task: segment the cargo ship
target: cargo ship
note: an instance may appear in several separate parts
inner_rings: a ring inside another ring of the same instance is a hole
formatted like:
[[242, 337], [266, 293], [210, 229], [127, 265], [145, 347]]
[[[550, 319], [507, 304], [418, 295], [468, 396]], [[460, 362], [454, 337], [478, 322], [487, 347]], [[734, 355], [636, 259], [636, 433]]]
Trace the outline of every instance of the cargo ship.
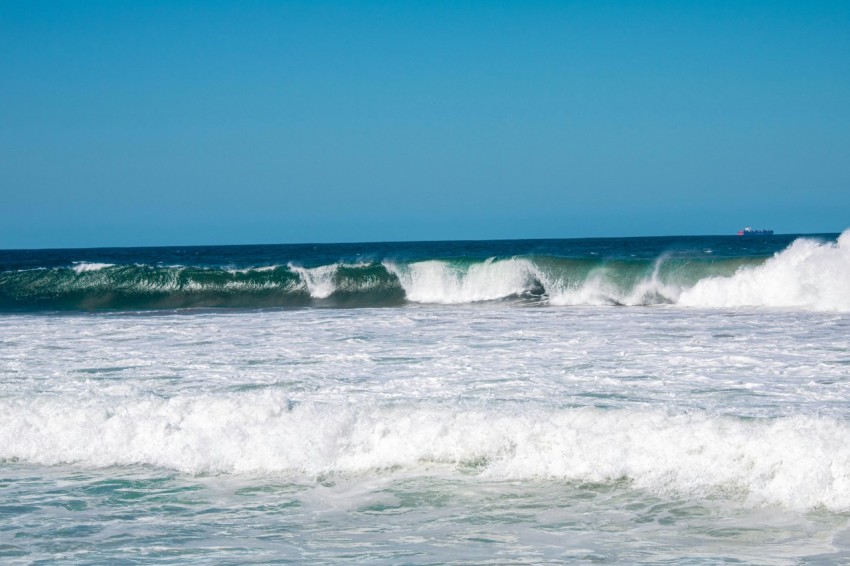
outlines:
[[754, 229], [750, 227], [747, 227], [742, 230], [737, 231], [737, 236], [772, 236], [775, 232], [771, 229]]

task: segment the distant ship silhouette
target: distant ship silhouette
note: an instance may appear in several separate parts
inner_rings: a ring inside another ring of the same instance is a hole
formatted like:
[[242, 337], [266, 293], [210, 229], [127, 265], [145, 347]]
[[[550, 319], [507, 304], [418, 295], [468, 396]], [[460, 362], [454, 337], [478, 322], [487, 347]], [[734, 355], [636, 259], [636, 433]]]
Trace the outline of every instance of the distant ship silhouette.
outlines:
[[747, 227], [742, 230], [737, 231], [737, 236], [770, 236], [774, 234], [774, 231], [771, 229], [754, 229], [750, 227]]

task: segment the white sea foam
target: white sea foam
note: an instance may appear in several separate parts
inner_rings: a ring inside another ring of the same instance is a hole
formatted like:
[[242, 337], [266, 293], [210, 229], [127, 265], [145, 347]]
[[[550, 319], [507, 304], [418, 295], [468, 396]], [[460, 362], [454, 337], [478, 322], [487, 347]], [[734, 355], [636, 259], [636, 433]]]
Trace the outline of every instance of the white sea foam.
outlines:
[[114, 266], [114, 264], [108, 263], [97, 263], [79, 262], [75, 262], [72, 269], [79, 275], [86, 272], [97, 271], [110, 267]]
[[192, 473], [266, 473], [305, 476], [333, 473], [358, 474], [396, 467], [415, 469], [437, 465], [470, 469], [489, 478], [518, 480], [540, 478], [598, 482], [629, 480], [636, 486], [660, 494], [678, 493], [704, 496], [720, 492], [758, 504], [778, 504], [803, 510], [822, 505], [832, 510], [850, 510], [850, 424], [832, 419], [801, 416], [750, 421], [696, 413], [676, 415], [650, 410], [548, 409], [463, 409], [420, 405], [388, 407], [345, 404], [306, 403], [293, 406], [285, 395], [270, 393], [247, 393], [158, 399], [45, 398], [23, 401], [0, 400], [0, 457], [42, 464], [77, 463], [92, 466], [146, 464]]
[[327, 265], [314, 268], [306, 268], [290, 264], [288, 266], [291, 271], [298, 274], [306, 287], [311, 297], [320, 299], [328, 297], [333, 294], [336, 289], [334, 278], [338, 269], [339, 265], [335, 264]]
[[408, 264], [383, 263], [387, 270], [396, 275], [405, 291], [407, 299], [414, 302], [452, 304], [502, 299], [507, 297], [519, 295], [530, 291], [538, 280], [539, 272], [535, 265], [529, 260], [515, 258], [503, 260], [492, 259], [465, 267], [438, 260], [416, 262]]
[[668, 258], [665, 254], [654, 262], [651, 274], [630, 287], [624, 288], [616, 283], [617, 275], [610, 267], [602, 266], [595, 269], [580, 284], [570, 284], [556, 279], [544, 278], [546, 291], [551, 305], [561, 306], [584, 305], [601, 305], [616, 304], [628, 306], [676, 302], [682, 290], [682, 285], [663, 281], [660, 276], [661, 267]]
[[549, 300], [549, 304], [557, 306], [592, 305], [606, 305], [621, 301], [622, 292], [612, 283], [605, 267], [601, 267], [591, 272], [584, 281], [577, 284], [565, 283], [559, 281], [549, 282], [546, 289]]
[[669, 303], [692, 307], [722, 308], [727, 307], [785, 307], [825, 311], [850, 311], [850, 231], [846, 231], [835, 244], [800, 238], [760, 266], [740, 268], [734, 275], [726, 277], [708, 277], [691, 286], [660, 277], [660, 269], [668, 257], [664, 256], [657, 259], [650, 275], [625, 288], [617, 284], [617, 274], [608, 265], [595, 268], [582, 282], [568, 284], [541, 276], [551, 305], [560, 306], [620, 304], [624, 306]]
[[[339, 263], [325, 265], [312, 268], [306, 268], [289, 263], [288, 268], [299, 276], [306, 287], [311, 297], [318, 299], [323, 299], [329, 297], [334, 293], [340, 290], [336, 281], [338, 272], [340, 268], [362, 268], [368, 266], [368, 263], [357, 263], [353, 264]], [[368, 286], [368, 281], [363, 285]]]
[[271, 265], [267, 266], [254, 267], [242, 268], [237, 268], [227, 269], [227, 272], [234, 274], [245, 274], [255, 272], [259, 273], [262, 272], [269, 272], [278, 269], [279, 265]]
[[836, 243], [826, 243], [804, 238], [796, 240], [786, 249], [778, 253], [760, 266], [741, 269], [731, 277], [713, 277], [699, 281], [694, 287], [683, 292], [677, 303], [687, 306], [710, 307], [735, 307], [748, 306], [793, 307], [824, 311], [850, 311], [850, 229], [841, 235]]

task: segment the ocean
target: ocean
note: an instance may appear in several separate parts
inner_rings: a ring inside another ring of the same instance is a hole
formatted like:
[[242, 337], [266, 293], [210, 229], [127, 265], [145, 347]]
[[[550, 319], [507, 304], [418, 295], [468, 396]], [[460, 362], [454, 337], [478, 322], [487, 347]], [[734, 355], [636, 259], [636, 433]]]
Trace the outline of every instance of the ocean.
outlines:
[[576, 562], [710, 564], [730, 562], [769, 564], [850, 562], [850, 231], [843, 234], [90, 249], [0, 251], [0, 560], [5, 564], [243, 564], [247, 563], [524, 564]]

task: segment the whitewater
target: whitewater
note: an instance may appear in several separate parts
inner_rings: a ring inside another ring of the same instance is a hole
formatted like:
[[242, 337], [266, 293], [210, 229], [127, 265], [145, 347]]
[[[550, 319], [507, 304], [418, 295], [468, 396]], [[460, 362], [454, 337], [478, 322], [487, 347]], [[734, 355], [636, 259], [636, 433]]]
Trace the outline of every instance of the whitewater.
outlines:
[[293, 247], [0, 251], [0, 558], [5, 563], [210, 563], [281, 562], [458, 563], [668, 562], [847, 563], [850, 557], [850, 231], [840, 235], [738, 239], [725, 237], [556, 241], [320, 245]]
[[[307, 265], [325, 260], [329, 253], [310, 253], [293, 246], [211, 248], [200, 251], [165, 248], [138, 249], [138, 260], [164, 255], [197, 260], [194, 265], [128, 262], [71, 261], [74, 256], [94, 253], [98, 259], [125, 256], [128, 250], [0, 252], [0, 311], [67, 310], [122, 310], [133, 309], [392, 306], [408, 303], [457, 304], [513, 299], [530, 300], [553, 306], [674, 304], [697, 307], [730, 307], [743, 306], [796, 307], [828, 311], [850, 311], [846, 286], [850, 276], [850, 231], [833, 242], [809, 238], [793, 239], [788, 247], [767, 255], [784, 240], [769, 238], [749, 247], [732, 238], [646, 239], [614, 251], [607, 242], [589, 241], [493, 242], [490, 249], [464, 242], [454, 247], [447, 243], [398, 244], [396, 249], [364, 243], [363, 254], [372, 258]], [[298, 257], [283, 264], [254, 265], [251, 260], [266, 261], [274, 253]], [[326, 246], [340, 255], [352, 253], [344, 246]], [[226, 262], [227, 258], [249, 264], [238, 268]], [[700, 250], [682, 246], [689, 243], [710, 246]], [[407, 259], [395, 259], [398, 254], [408, 255]], [[663, 248], [677, 243], [678, 249]], [[213, 255], [209, 258], [184, 256]]]

